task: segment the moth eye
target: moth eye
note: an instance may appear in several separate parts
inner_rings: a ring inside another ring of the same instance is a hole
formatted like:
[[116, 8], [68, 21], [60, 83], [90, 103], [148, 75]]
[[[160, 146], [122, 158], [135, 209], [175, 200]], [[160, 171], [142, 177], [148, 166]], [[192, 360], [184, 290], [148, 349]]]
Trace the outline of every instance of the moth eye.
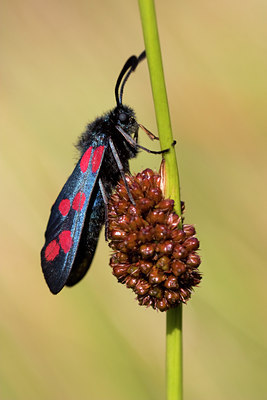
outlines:
[[127, 114], [125, 113], [120, 113], [119, 118], [120, 122], [124, 123], [127, 122], [128, 118]]

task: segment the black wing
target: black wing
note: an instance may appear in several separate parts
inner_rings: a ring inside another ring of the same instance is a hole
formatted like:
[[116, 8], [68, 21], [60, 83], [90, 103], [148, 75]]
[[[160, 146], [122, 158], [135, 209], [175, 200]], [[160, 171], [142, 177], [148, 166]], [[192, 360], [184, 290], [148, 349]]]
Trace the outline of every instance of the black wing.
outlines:
[[47, 283], [52, 293], [56, 294], [63, 288], [67, 281], [74, 263], [79, 245], [90, 199], [91, 199], [101, 166], [103, 160], [106, 147], [102, 145], [94, 149], [91, 145], [85, 152], [79, 161], [74, 170], [64, 186], [51, 210], [51, 213], [45, 235], [46, 242], [41, 251], [41, 262], [44, 275]]

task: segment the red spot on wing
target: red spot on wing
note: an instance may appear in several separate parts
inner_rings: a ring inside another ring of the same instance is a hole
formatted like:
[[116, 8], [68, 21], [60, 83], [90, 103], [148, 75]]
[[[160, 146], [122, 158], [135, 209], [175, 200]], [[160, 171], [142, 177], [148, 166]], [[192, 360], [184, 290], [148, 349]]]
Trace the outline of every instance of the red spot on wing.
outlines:
[[59, 235], [59, 242], [62, 248], [65, 253], [69, 253], [68, 252], [72, 246], [73, 242], [72, 238], [71, 237], [71, 231], [70, 231], [64, 230], [66, 231], [62, 231]]
[[80, 163], [80, 167], [82, 172], [85, 173], [88, 167], [90, 158], [91, 157], [92, 147], [91, 145], [86, 151], [82, 157]]
[[83, 208], [86, 197], [84, 193], [82, 192], [78, 192], [75, 197], [72, 204], [72, 208], [77, 211], [79, 211]]
[[45, 257], [46, 261], [52, 261], [56, 258], [59, 253], [60, 249], [60, 247], [56, 240], [52, 240], [47, 246], [45, 250]]
[[58, 208], [59, 208], [60, 213], [64, 216], [66, 216], [68, 213], [70, 209], [70, 200], [68, 199], [63, 199], [60, 203]]
[[98, 171], [102, 156], [103, 152], [105, 148], [105, 146], [100, 146], [96, 148], [93, 154], [92, 161], [92, 172], [95, 173]]

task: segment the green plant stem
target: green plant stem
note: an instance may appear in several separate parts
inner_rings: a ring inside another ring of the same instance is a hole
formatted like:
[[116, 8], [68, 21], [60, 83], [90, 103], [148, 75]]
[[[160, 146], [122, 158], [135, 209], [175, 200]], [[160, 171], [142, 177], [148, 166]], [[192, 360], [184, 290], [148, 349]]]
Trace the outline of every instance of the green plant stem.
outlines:
[[[142, 24], [149, 71], [153, 96], [160, 144], [162, 149], [170, 148], [169, 152], [164, 154], [166, 178], [165, 196], [174, 199], [175, 203], [175, 209], [178, 215], [181, 215], [181, 206], [178, 170], [176, 156], [174, 147], [172, 146], [173, 140], [168, 103], [164, 76], [157, 24], [155, 8], [153, 0], [139, 0], [139, 6]], [[167, 311], [166, 332], [166, 386], [167, 400], [182, 400], [182, 306]]]
[[182, 400], [183, 396], [183, 380], [182, 345], [182, 306], [180, 305], [176, 308], [174, 308], [167, 311], [166, 326], [166, 392], [166, 396], [167, 400]]

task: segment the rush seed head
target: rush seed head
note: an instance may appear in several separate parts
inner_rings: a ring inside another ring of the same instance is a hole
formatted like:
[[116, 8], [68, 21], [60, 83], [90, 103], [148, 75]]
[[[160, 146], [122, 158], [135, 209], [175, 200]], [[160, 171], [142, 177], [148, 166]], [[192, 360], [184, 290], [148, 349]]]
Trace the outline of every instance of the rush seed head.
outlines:
[[110, 264], [117, 279], [135, 292], [140, 305], [150, 306], [157, 310], [164, 311], [181, 303], [186, 303], [191, 295], [193, 288], [199, 284], [201, 277], [198, 268], [201, 261], [196, 251], [199, 247], [199, 242], [195, 235], [195, 228], [191, 225], [183, 225], [181, 230], [179, 225], [182, 217], [175, 213], [173, 199], [164, 199], [160, 186], [161, 179], [159, 174], [148, 169], [134, 176], [126, 176], [129, 188], [135, 201], [135, 206], [130, 200], [125, 186], [122, 180], [118, 184], [114, 194], [110, 197], [108, 221], [109, 220], [108, 234], [110, 241], [109, 245], [113, 251]]

